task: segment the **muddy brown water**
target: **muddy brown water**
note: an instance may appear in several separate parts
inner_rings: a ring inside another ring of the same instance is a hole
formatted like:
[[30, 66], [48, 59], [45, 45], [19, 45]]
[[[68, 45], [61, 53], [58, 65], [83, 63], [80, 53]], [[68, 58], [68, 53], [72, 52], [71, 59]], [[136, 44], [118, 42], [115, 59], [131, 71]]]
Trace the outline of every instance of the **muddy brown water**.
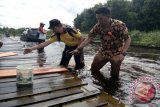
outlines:
[[[131, 97], [134, 92], [136, 85], [142, 81], [148, 81], [152, 83], [155, 87], [156, 93], [154, 99], [149, 103], [160, 103], [160, 88], [159, 90], [160, 82], [160, 49], [142, 48], [134, 47], [130, 47], [127, 55], [121, 66], [120, 74], [120, 78], [119, 81], [112, 81], [110, 78], [110, 63], [107, 63], [101, 70], [101, 72], [105, 78], [105, 80], [101, 82], [97, 82], [92, 76], [90, 71], [90, 67], [95, 54], [96, 53], [98, 49], [98, 45], [96, 44], [91, 44], [84, 48], [85, 65], [86, 65], [84, 69], [79, 71], [77, 71], [77, 76], [83, 80], [84, 80], [98, 88], [105, 91], [110, 94], [119, 99], [125, 103], [129, 103], [129, 101], [131, 101], [136, 104], [138, 104], [137, 103], [133, 97]], [[0, 65], [3, 66], [8, 66], [8, 67], [15, 64], [15, 66], [19, 64], [31, 63], [36, 66], [44, 66], [49, 65], [56, 66], [59, 64], [64, 46], [64, 44], [62, 43], [57, 42], [50, 45], [45, 48], [45, 52], [41, 54], [38, 54], [37, 52], [25, 55], [23, 55], [23, 45], [26, 47], [35, 45], [35, 43], [27, 43], [21, 42], [18, 37], [13, 39], [3, 38], [4, 44], [0, 51], [7, 51], [11, 49], [16, 52], [19, 53], [17, 54], [23, 58], [14, 61], [14, 57], [16, 59], [17, 58], [13, 56], [13, 60], [6, 59], [0, 59]], [[153, 81], [146, 80], [142, 80], [136, 81], [139, 78], [143, 78], [146, 77], [152, 78]], [[70, 62], [70, 66], [74, 64], [74, 59], [72, 58]], [[15, 49], [10, 47], [15, 44]], [[17, 41], [19, 41], [20, 42], [18, 44]]]

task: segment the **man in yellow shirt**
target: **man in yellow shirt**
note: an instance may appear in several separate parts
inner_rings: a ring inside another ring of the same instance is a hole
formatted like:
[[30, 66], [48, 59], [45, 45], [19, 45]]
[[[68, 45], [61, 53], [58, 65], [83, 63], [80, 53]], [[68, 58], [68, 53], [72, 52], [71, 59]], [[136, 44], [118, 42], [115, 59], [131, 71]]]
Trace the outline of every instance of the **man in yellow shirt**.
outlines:
[[[72, 56], [72, 54], [70, 54], [70, 52], [76, 49], [79, 44], [83, 41], [83, 39], [80, 32], [75, 29], [74, 29], [69, 26], [64, 25], [57, 19], [53, 19], [52, 21], [51, 19], [49, 23], [50, 25], [48, 29], [51, 29], [53, 31], [53, 35], [46, 41], [40, 44], [33, 47], [24, 49], [24, 53], [26, 54], [32, 52], [32, 50], [38, 49], [44, 47], [45, 47], [52, 43], [56, 41], [60, 41], [65, 43], [65, 48], [63, 52], [62, 57], [60, 64], [60, 65], [64, 66], [68, 66], [70, 60]], [[82, 48], [80, 51], [80, 54], [74, 55], [75, 63], [76, 64], [75, 69], [80, 69], [84, 67], [83, 50]]]

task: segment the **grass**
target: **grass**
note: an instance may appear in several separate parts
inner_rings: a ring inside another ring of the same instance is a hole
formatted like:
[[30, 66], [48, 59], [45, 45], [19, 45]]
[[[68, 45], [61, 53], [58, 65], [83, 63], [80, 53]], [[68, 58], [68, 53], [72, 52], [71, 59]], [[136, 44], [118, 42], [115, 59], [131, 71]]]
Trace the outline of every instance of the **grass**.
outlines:
[[141, 32], [137, 30], [135, 30], [130, 32], [129, 33], [130, 37], [131, 35], [132, 41], [132, 45], [140, 45], [147, 46], [151, 46], [156, 47], [154, 46], [158, 47], [157, 46], [159, 47], [160, 45], [160, 41], [159, 43], [160, 39], [160, 31], [156, 31], [146, 32]]

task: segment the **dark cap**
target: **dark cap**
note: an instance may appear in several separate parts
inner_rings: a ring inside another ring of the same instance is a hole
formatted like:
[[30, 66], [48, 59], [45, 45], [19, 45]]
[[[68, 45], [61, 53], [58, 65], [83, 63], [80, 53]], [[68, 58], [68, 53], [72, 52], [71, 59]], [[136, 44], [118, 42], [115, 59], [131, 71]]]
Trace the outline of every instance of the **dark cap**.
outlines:
[[40, 22], [40, 25], [46, 25], [42, 22]]
[[51, 29], [55, 27], [56, 26], [62, 25], [61, 24], [61, 22], [57, 19], [53, 19], [49, 21], [49, 25], [48, 29]]

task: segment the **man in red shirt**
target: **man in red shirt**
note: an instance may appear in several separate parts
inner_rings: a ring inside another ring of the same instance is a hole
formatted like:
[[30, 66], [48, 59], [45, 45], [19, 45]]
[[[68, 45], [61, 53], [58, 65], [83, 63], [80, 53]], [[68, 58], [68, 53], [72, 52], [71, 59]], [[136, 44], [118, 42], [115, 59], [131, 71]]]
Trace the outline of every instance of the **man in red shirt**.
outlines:
[[[43, 43], [41, 42], [45, 42], [46, 36], [46, 29], [45, 31], [44, 26], [45, 24], [41, 22], [39, 27], [38, 30], [38, 40], [39, 38], [38, 44]], [[39, 50], [38, 48], [38, 53], [44, 52], [44, 48], [40, 48]]]

